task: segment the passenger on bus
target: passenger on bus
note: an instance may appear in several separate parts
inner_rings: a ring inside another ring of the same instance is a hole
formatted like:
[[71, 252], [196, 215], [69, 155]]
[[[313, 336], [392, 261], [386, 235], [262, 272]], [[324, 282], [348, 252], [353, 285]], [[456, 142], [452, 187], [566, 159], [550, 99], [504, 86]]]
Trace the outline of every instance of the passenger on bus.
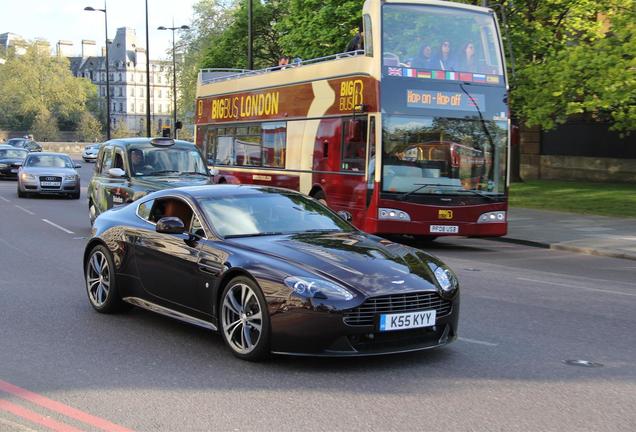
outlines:
[[277, 69], [282, 70], [282, 69], [286, 69], [288, 66], [289, 65], [290, 57], [286, 55], [281, 55], [279, 58]]
[[344, 52], [349, 52], [353, 51], [364, 50], [364, 40], [363, 27], [361, 23], [358, 26], [358, 31], [355, 36], [351, 39], [346, 48]]
[[440, 46], [440, 49], [438, 54], [433, 62], [433, 68], [437, 69], [446, 70], [454, 70], [454, 66], [451, 59], [451, 46], [450, 41], [444, 40]]
[[473, 41], [468, 41], [464, 46], [461, 59], [458, 65], [458, 70], [462, 71], [473, 72], [478, 72], [477, 67], [477, 63], [475, 57], [475, 49]]
[[413, 60], [411, 66], [417, 68], [432, 68], [433, 61], [432, 56], [432, 49], [429, 44], [425, 44], [421, 46], [421, 47], [417, 55]]

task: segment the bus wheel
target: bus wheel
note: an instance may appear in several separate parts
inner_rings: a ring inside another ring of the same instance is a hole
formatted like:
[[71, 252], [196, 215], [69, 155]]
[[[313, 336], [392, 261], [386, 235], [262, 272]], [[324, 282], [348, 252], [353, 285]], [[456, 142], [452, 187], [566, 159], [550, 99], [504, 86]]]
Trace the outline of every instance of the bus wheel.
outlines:
[[326, 207], [328, 207], [328, 206], [325, 195], [323, 191], [319, 191], [313, 195], [313, 198], [318, 201], [323, 205]]

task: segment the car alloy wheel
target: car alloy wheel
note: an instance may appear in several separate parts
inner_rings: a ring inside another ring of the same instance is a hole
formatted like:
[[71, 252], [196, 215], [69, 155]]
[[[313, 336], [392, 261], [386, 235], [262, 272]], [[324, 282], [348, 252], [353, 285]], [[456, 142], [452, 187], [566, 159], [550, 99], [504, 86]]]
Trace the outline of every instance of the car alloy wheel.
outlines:
[[116, 282], [114, 270], [114, 262], [110, 251], [103, 245], [97, 245], [91, 251], [85, 265], [85, 273], [86, 287], [90, 303], [94, 309], [101, 313], [111, 313], [128, 310], [132, 305], [123, 302], [120, 296]]
[[241, 358], [249, 360], [255, 360], [264, 356], [267, 352], [269, 324], [263, 296], [257, 286], [249, 278], [241, 277], [232, 279], [224, 291], [221, 306], [221, 329], [224, 339], [234, 354]]
[[89, 298], [93, 306], [97, 308], [103, 308], [107, 300], [110, 289], [111, 277], [111, 272], [108, 260], [105, 255], [101, 250], [95, 250], [92, 254], [88, 261], [86, 276], [86, 281]]

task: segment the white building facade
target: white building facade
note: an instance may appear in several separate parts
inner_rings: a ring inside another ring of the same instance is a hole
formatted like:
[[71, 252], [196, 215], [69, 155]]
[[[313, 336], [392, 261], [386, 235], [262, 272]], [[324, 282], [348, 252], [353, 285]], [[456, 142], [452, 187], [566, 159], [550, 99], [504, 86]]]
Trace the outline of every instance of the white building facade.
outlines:
[[[138, 46], [135, 30], [131, 28], [119, 28], [109, 47], [109, 56], [111, 128], [115, 129], [124, 125], [133, 134], [145, 135], [146, 131], [146, 49]], [[159, 134], [164, 127], [172, 127], [172, 84], [171, 63], [167, 61], [150, 60], [150, 104], [152, 134]], [[101, 56], [97, 56], [95, 42], [84, 40], [82, 44], [82, 53], [80, 57], [70, 57], [72, 71], [74, 75], [89, 78], [98, 88], [98, 94], [102, 104], [106, 104], [106, 73], [104, 49]]]

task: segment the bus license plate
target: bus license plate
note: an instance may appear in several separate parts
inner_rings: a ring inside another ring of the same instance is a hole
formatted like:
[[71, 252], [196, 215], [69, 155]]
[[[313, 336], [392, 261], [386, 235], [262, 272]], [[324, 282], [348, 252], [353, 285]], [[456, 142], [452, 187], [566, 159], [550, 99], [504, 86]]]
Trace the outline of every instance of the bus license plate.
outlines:
[[58, 187], [62, 184], [59, 182], [54, 182], [46, 181], [42, 181], [41, 184], [41, 186], [56, 187]]
[[380, 315], [379, 331], [390, 331], [426, 327], [435, 326], [436, 310], [425, 310], [427, 311], [422, 311], [393, 314], [384, 314]]
[[430, 233], [451, 233], [456, 234], [460, 231], [458, 226], [444, 225], [431, 225], [430, 228]]

